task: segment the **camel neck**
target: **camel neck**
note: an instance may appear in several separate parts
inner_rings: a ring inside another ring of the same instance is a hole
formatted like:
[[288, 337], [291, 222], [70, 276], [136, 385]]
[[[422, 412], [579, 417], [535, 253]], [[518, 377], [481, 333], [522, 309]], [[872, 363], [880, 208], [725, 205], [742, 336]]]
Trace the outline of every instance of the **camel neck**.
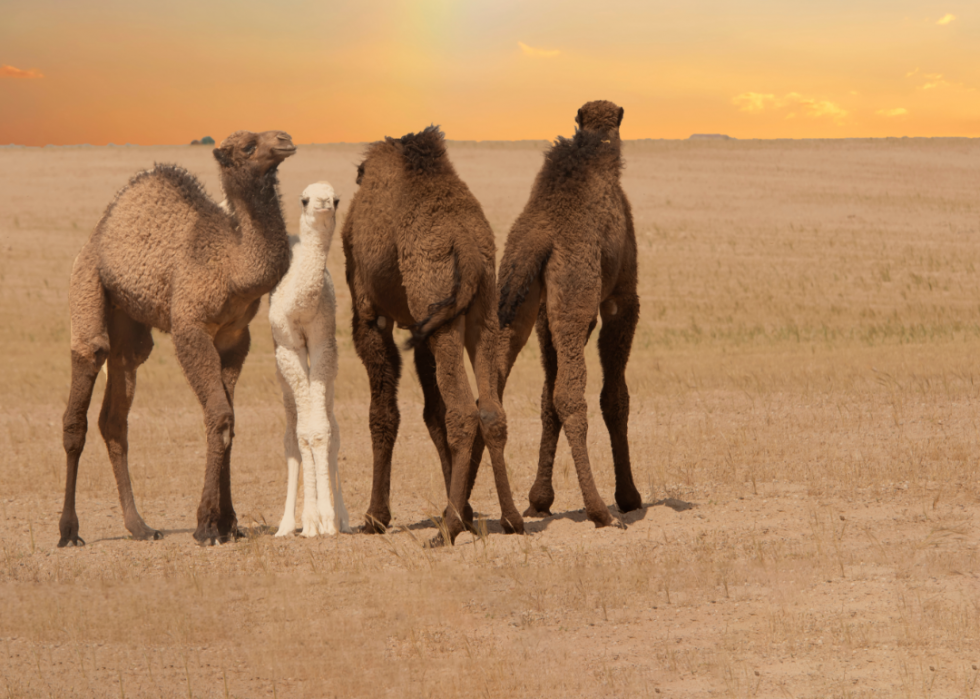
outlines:
[[272, 287], [285, 272], [289, 260], [288, 238], [281, 210], [276, 177], [273, 173], [257, 180], [249, 181], [242, 186], [239, 182], [230, 181], [224, 182], [227, 199], [234, 216], [236, 232], [239, 236], [239, 248], [243, 264], [236, 266], [242, 279], [238, 280], [242, 286]]
[[322, 258], [324, 263], [329, 252], [332, 240], [333, 232], [322, 227], [311, 224], [303, 217], [300, 222], [300, 242], [302, 249], [302, 254], [308, 256], [313, 257]]

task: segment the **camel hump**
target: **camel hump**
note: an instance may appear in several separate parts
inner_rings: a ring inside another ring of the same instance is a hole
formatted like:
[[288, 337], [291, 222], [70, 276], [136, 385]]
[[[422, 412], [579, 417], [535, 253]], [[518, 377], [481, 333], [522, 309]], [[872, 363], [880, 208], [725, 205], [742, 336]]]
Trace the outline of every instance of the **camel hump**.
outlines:
[[542, 231], [531, 228], [523, 231], [524, 235], [514, 235], [513, 231], [508, 239], [500, 266], [498, 285], [499, 289], [498, 318], [501, 329], [509, 326], [513, 321], [531, 286], [540, 276], [551, 254], [552, 248], [551, 236], [547, 235]]
[[[546, 152], [541, 177], [545, 185], [558, 185], [566, 183], [571, 180], [584, 179], [593, 168], [599, 163], [601, 156], [613, 150], [618, 150], [618, 144], [613, 144], [606, 134], [591, 130], [578, 130], [572, 138], [558, 137], [550, 149]], [[621, 168], [621, 161], [616, 157], [617, 166]]]
[[116, 206], [132, 190], [147, 186], [152, 188], [162, 183], [177, 194], [181, 200], [198, 210], [204, 209], [219, 210], [221, 206], [213, 201], [208, 195], [199, 179], [187, 170], [175, 164], [167, 163], [154, 163], [153, 168], [142, 171], [133, 176], [127, 184], [118, 193], [107, 209], [104, 218], [109, 217]]
[[453, 291], [450, 296], [430, 305], [428, 309], [428, 316], [411, 327], [412, 337], [406, 342], [405, 349], [413, 349], [421, 345], [437, 330], [467, 311], [475, 296], [485, 274], [484, 259], [478, 246], [472, 241], [457, 241], [453, 248]]
[[407, 134], [398, 139], [387, 137], [386, 142], [393, 145], [402, 154], [407, 169], [412, 172], [427, 173], [441, 168], [446, 161], [446, 152], [444, 136], [437, 125], [431, 125], [420, 132]]

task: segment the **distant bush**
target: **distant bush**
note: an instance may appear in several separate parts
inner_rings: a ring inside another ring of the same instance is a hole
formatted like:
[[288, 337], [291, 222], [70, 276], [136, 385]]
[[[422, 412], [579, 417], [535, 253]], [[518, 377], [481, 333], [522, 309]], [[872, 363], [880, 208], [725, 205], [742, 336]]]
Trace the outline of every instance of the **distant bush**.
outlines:
[[212, 137], [206, 136], [199, 140], [196, 139], [191, 142], [190, 145], [214, 145], [215, 141]]

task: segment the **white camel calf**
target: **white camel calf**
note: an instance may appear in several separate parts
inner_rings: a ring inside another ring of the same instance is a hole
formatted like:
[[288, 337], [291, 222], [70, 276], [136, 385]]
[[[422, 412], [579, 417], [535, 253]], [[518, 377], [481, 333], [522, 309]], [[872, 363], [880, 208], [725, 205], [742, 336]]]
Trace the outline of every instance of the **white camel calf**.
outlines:
[[348, 514], [344, 506], [338, 470], [339, 433], [333, 407], [337, 360], [335, 333], [335, 292], [326, 262], [336, 223], [337, 199], [330, 184], [319, 182], [308, 186], [300, 197], [303, 206], [299, 239], [290, 238], [292, 255], [289, 270], [270, 296], [270, 319], [276, 354], [277, 372], [282, 388], [287, 419], [284, 442], [288, 469], [288, 481], [285, 511], [276, 537], [294, 533], [299, 464], [303, 463], [304, 497], [301, 534], [308, 537], [350, 531]]

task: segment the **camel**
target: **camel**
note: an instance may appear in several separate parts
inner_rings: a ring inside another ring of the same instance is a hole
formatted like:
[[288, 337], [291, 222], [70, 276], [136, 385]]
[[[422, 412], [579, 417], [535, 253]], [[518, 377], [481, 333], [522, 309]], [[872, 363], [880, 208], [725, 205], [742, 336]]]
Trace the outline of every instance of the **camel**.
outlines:
[[161, 539], [162, 533], [146, 525], [135, 506], [128, 467], [128, 416], [135, 392], [137, 368], [150, 356], [153, 346], [151, 327], [172, 334], [178, 361], [203, 407], [207, 442], [206, 473], [194, 537], [200, 543], [224, 542], [239, 535], [230, 486], [230, 459], [234, 428], [234, 389], [251, 342], [248, 325], [257, 312], [261, 296], [271, 291], [287, 271], [289, 260], [288, 240], [279, 200], [277, 167], [296, 151], [289, 135], [280, 131], [257, 133], [238, 131], [213, 150], [230, 213], [221, 210], [192, 175], [176, 165], [158, 165], [133, 177], [116, 195], [73, 264], [70, 285], [71, 347], [71, 389], [64, 417], [64, 445], [67, 456], [66, 490], [58, 546], [83, 545], [75, 505], [76, 476], [87, 433], [87, 412], [99, 368], [107, 362], [107, 380], [99, 423], [116, 479], [126, 527], [135, 540]]
[[276, 536], [294, 534], [299, 465], [302, 460], [304, 485], [303, 536], [334, 535], [339, 531], [350, 532], [338, 472], [339, 431], [333, 408], [335, 379], [337, 374], [337, 349], [335, 335], [336, 300], [332, 280], [326, 262], [335, 228], [338, 200], [330, 183], [320, 182], [307, 186], [301, 196], [302, 209], [299, 239], [290, 237], [291, 259], [289, 270], [270, 296], [269, 315], [275, 347], [278, 377], [282, 388], [287, 420], [284, 442], [287, 461], [288, 481], [285, 511]]
[[623, 513], [643, 506], [632, 476], [627, 435], [629, 400], [625, 371], [639, 314], [637, 287], [637, 252], [630, 205], [619, 181], [622, 165], [619, 129], [625, 110], [609, 101], [592, 101], [577, 111], [577, 130], [572, 139], [559, 138], [547, 153], [526, 206], [510, 230], [500, 268], [499, 320], [502, 329], [498, 386], [501, 394], [515, 360], [536, 324], [545, 376], [541, 402], [542, 430], [537, 474], [529, 495], [528, 517], [549, 517], [554, 498], [552, 471], [560, 430], [565, 429], [589, 519], [598, 527], [622, 523], [612, 518], [594, 483], [587, 448], [587, 423], [585, 346], [600, 315], [602, 320], [598, 346], [604, 378], [599, 404], [611, 439], [616, 482], [615, 501]]
[[[443, 528], [451, 544], [473, 516], [468, 501], [471, 453], [477, 437], [488, 445], [501, 509], [501, 524], [506, 532], [523, 533], [524, 523], [513, 502], [505, 466], [506, 418], [496, 390], [496, 353], [499, 331], [494, 311], [496, 298], [494, 237], [481, 208], [448, 159], [443, 135], [435, 125], [419, 132], [370, 144], [358, 169], [358, 187], [342, 230], [347, 280], [352, 296], [354, 346], [368, 373], [371, 390], [370, 425], [373, 450], [373, 486], [364, 530], [382, 533], [391, 521], [389, 502], [392, 451], [400, 420], [396, 398], [402, 363], [392, 334], [395, 324], [411, 328], [415, 362], [424, 397], [423, 417], [440, 458], [449, 502], [444, 514]], [[479, 401], [475, 402], [463, 365], [464, 346], [476, 375]], [[441, 533], [430, 544], [446, 543]]]

